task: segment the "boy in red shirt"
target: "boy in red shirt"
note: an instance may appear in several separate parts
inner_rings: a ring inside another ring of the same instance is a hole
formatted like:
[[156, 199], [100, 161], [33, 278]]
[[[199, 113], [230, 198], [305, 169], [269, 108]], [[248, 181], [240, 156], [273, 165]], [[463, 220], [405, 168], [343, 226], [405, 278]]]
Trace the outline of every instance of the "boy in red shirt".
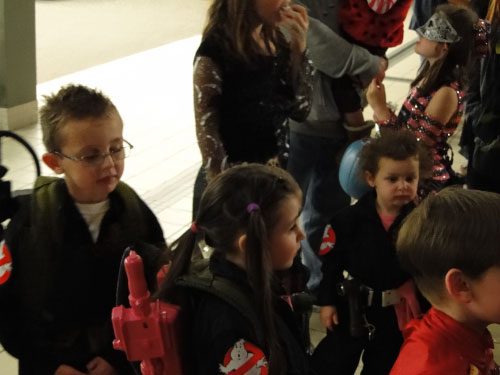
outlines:
[[411, 320], [403, 332], [405, 340], [398, 358], [389, 375], [441, 375], [458, 374], [487, 375], [500, 374], [499, 369], [493, 358], [493, 340], [486, 326], [500, 321], [500, 194], [481, 191], [447, 188], [423, 201], [407, 218], [400, 231], [397, 242], [397, 252], [402, 266], [412, 274], [420, 290], [433, 306], [423, 318]]

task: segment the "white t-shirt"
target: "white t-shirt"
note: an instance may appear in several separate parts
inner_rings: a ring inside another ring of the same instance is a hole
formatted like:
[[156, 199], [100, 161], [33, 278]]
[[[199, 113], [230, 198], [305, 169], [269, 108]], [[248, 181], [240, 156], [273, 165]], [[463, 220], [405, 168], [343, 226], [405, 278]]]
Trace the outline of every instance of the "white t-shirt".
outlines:
[[95, 243], [98, 237], [102, 220], [105, 214], [109, 208], [109, 199], [102, 202], [86, 204], [78, 203], [75, 202], [75, 204], [88, 226], [88, 228], [94, 242]]

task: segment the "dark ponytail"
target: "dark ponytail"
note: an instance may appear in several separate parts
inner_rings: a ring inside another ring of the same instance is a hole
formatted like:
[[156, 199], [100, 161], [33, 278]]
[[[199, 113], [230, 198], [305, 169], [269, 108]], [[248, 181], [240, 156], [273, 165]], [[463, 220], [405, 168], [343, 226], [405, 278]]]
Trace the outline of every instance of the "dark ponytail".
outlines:
[[248, 223], [246, 242], [246, 254], [247, 277], [255, 295], [255, 303], [257, 307], [257, 311], [262, 318], [264, 332], [266, 332], [266, 344], [269, 355], [269, 360], [270, 374], [285, 374], [287, 366], [285, 358], [279, 341], [279, 337], [274, 316], [274, 306], [275, 302], [273, 296], [273, 270], [271, 264], [271, 259], [268, 241], [269, 234], [262, 216], [260, 210], [257, 210], [249, 213], [250, 217]]
[[175, 299], [175, 281], [183, 274], [187, 273], [196, 243], [196, 234], [190, 229], [185, 232], [175, 241], [171, 245], [168, 251], [165, 252], [161, 260], [162, 265], [168, 264], [169, 268], [165, 278], [155, 297], [164, 300], [173, 302]]

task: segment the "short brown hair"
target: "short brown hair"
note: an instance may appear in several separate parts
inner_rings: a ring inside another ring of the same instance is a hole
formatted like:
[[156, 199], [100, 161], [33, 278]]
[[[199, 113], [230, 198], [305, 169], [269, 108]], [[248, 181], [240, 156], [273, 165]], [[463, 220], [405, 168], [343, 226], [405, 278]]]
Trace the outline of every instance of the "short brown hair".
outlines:
[[44, 144], [48, 152], [59, 151], [61, 146], [60, 131], [68, 120], [81, 120], [87, 118], [97, 118], [116, 110], [116, 108], [109, 98], [98, 90], [81, 85], [70, 84], [62, 87], [56, 94], [44, 96], [45, 103], [39, 110]]
[[365, 144], [360, 152], [359, 159], [359, 171], [361, 174], [360, 178], [364, 179], [365, 170], [375, 176], [379, 168], [379, 160], [383, 157], [399, 161], [405, 160], [411, 157], [415, 157], [419, 162], [420, 174], [424, 176], [430, 175], [432, 163], [428, 149], [418, 141], [415, 135], [411, 132], [407, 130], [385, 130], [382, 134], [378, 135], [371, 139]]
[[464, 274], [473, 279], [478, 279], [487, 270], [493, 266], [500, 266], [500, 195], [495, 193], [476, 190], [469, 190], [456, 187], [449, 187], [435, 195], [427, 197], [422, 203], [407, 216], [399, 232], [396, 247], [401, 266], [412, 275], [423, 294], [432, 301], [433, 297], [441, 299], [444, 288], [444, 279], [448, 271], [453, 268], [460, 269]]

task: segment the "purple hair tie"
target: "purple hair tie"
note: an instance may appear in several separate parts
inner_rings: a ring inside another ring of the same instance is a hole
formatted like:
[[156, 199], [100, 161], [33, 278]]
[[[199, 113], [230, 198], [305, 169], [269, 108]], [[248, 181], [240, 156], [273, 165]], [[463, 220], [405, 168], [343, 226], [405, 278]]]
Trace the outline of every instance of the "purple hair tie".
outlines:
[[251, 212], [260, 210], [260, 208], [258, 204], [254, 203], [250, 203], [249, 205], [248, 203], [247, 209], [248, 213], [252, 213]]

